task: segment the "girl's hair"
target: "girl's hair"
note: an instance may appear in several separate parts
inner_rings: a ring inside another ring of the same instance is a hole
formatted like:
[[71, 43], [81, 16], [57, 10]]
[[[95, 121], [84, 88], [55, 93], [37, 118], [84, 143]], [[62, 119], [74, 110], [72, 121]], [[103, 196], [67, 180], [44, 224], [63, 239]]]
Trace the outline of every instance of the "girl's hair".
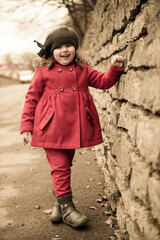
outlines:
[[[55, 60], [53, 56], [52, 57], [48, 59], [42, 58], [37, 58], [33, 60], [33, 63], [34, 67], [38, 68], [40, 66], [45, 66], [49, 69], [53, 68], [55, 64]], [[83, 68], [85, 62], [86, 63], [88, 64], [86, 65], [90, 65], [88, 61], [82, 58], [80, 54], [76, 52], [75, 56], [75, 60], [76, 64]]]

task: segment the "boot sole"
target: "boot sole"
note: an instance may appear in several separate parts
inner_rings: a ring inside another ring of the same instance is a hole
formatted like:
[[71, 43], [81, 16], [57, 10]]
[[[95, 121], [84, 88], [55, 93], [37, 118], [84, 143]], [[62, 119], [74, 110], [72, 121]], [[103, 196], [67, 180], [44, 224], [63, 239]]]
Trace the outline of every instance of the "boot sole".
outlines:
[[51, 219], [49, 220], [53, 223], [62, 223], [63, 221], [63, 219]]
[[74, 228], [77, 228], [87, 223], [89, 220], [88, 218], [85, 219], [84, 220], [79, 222], [80, 223], [72, 224], [64, 220], [62, 221], [66, 224], [69, 225]]

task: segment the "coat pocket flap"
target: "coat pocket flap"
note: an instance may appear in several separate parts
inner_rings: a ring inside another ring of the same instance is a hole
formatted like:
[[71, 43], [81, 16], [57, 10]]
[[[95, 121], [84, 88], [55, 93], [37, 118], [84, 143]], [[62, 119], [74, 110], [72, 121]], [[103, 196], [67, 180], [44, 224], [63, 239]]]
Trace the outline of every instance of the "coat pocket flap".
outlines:
[[45, 116], [41, 122], [39, 126], [40, 129], [43, 130], [45, 126], [46, 126], [53, 116], [55, 112], [55, 110], [54, 109], [50, 107], [47, 112]]
[[94, 118], [94, 116], [88, 107], [86, 105], [86, 109], [90, 117]]

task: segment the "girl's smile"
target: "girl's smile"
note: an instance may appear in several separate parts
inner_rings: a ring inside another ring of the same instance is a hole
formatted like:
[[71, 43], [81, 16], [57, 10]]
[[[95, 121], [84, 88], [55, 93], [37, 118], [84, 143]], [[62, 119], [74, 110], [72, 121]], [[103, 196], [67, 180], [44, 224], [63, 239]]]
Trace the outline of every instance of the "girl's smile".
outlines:
[[74, 46], [69, 44], [64, 44], [66, 45], [62, 45], [58, 48], [54, 49], [53, 53], [54, 59], [60, 63], [62, 65], [66, 65], [70, 64], [73, 60], [75, 56], [75, 48]]

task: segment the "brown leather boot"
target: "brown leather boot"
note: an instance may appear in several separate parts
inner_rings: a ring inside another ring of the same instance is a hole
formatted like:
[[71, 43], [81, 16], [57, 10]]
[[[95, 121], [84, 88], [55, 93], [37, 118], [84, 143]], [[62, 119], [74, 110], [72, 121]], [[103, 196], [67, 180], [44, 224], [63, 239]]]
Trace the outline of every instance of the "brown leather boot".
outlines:
[[72, 194], [69, 194], [65, 196], [60, 198], [57, 198], [58, 202], [59, 203], [61, 207], [62, 213], [63, 222], [75, 228], [79, 227], [85, 224], [88, 220], [88, 218], [84, 215], [77, 209], [72, 201]]
[[54, 192], [53, 193], [53, 194], [55, 198], [52, 209], [52, 212], [50, 217], [50, 221], [53, 223], [63, 222], [61, 208], [58, 202]]

